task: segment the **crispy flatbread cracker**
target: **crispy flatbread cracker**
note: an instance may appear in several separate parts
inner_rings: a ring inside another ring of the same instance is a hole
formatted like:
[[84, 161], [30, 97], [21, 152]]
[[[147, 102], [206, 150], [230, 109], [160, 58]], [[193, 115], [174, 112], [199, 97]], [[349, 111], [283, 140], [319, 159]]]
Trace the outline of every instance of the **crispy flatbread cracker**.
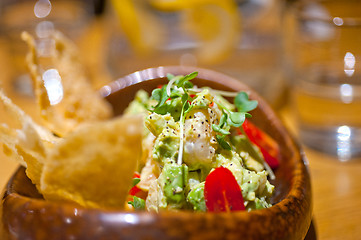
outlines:
[[42, 69], [43, 66], [40, 63], [41, 58], [38, 54], [35, 39], [29, 34], [25, 32], [22, 35], [22, 39], [27, 42], [29, 49], [26, 60], [33, 82], [34, 90], [40, 111], [40, 114], [45, 124], [48, 128], [59, 136], [64, 136], [84, 123], [91, 123], [110, 118], [112, 115], [112, 111], [111, 107], [92, 87], [86, 76], [81, 64], [78, 59], [78, 53], [75, 45], [61, 33], [56, 31], [52, 36], [51, 40], [53, 40], [54, 48], [47, 64], [58, 73], [60, 87], [56, 90], [62, 92], [59, 94], [60, 100], [55, 103], [50, 101], [53, 94], [50, 90], [46, 88], [46, 80], [43, 74], [47, 69]]
[[[21, 164], [26, 167], [26, 172], [28, 176], [39, 190], [40, 184], [40, 178], [42, 171], [43, 165], [48, 154], [48, 149], [51, 149], [52, 147], [59, 139], [53, 135], [50, 131], [38, 125], [23, 111], [16, 105], [0, 90], [0, 107], [4, 108], [4, 109], [7, 114], [0, 119], [0, 140], [4, 146], [4, 153], [14, 159], [15, 159]], [[3, 121], [7, 119], [7, 123]]]
[[41, 192], [45, 199], [56, 201], [73, 201], [83, 206], [90, 207], [110, 209], [122, 209], [132, 182], [132, 177], [141, 154], [141, 141], [143, 129], [143, 117], [139, 116], [124, 116], [110, 120], [93, 124], [81, 128], [65, 137], [59, 144], [52, 149], [44, 166], [43, 173], [41, 180]]

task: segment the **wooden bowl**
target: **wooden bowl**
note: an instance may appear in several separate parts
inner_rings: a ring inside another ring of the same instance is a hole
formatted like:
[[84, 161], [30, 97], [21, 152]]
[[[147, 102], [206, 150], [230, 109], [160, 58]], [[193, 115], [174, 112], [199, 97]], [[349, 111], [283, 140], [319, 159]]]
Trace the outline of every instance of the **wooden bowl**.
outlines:
[[199, 86], [207, 86], [217, 89], [237, 91], [242, 90], [249, 91], [251, 99], [259, 100], [259, 107], [252, 112], [252, 121], [276, 139], [280, 146], [282, 154], [280, 161], [280, 167], [275, 171], [276, 179], [272, 182], [275, 186], [275, 193], [272, 199], [273, 206], [269, 208], [250, 212], [243, 211], [228, 213], [195, 213], [186, 211], [176, 212], [162, 212], [158, 214], [145, 212], [119, 212], [85, 208], [69, 203], [57, 203], [45, 201], [25, 174], [22, 166], [17, 170], [7, 185], [2, 198], [2, 217], [3, 239], [141, 239], [304, 239], [311, 223], [312, 211], [310, 178], [306, 159], [300, 147], [288, 133], [276, 115], [265, 101], [252, 90], [237, 80], [214, 71], [184, 67], [158, 67], [137, 72], [117, 80], [102, 88], [100, 92], [112, 105], [116, 114], [121, 114], [124, 109], [133, 98], [136, 91], [141, 88], [150, 91], [159, 85], [166, 82], [165, 74], [184, 75], [196, 70], [200, 73], [193, 82]]

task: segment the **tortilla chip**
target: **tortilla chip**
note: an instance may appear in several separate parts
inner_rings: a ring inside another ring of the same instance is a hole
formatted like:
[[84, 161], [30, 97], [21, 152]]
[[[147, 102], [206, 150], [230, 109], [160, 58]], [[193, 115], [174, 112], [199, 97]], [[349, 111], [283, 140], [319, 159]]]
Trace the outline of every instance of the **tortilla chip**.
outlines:
[[[48, 69], [42, 69], [41, 61], [34, 38], [29, 34], [25, 32], [22, 35], [23, 40], [27, 42], [30, 50], [26, 59], [29, 70], [32, 77], [35, 95], [37, 99], [41, 117], [44, 119], [44, 123], [48, 128], [59, 136], [64, 136], [84, 123], [91, 123], [110, 118], [112, 114], [111, 106], [92, 88], [78, 59], [78, 53], [76, 47], [72, 42], [59, 32], [54, 32], [51, 39], [54, 45], [51, 56], [48, 60], [47, 65], [52, 67]], [[59, 95], [56, 102], [50, 101], [54, 95], [47, 87], [47, 80], [44, 74], [49, 69], [58, 74], [58, 86], [56, 90]]]
[[81, 128], [70, 134], [52, 149], [45, 164], [41, 181], [41, 192], [45, 199], [56, 201], [73, 201], [83, 206], [90, 207], [112, 209], [122, 209], [132, 182], [132, 176], [137, 167], [137, 163], [141, 153], [141, 140], [143, 129], [143, 118], [140, 116], [126, 116], [116, 118], [112, 120], [97, 123]]
[[40, 179], [42, 168], [48, 153], [48, 149], [52, 147], [58, 140], [51, 132], [38, 125], [24, 112], [0, 91], [0, 107], [4, 108], [6, 115], [1, 117], [0, 132], [0, 140], [4, 145], [4, 153], [16, 160], [21, 164], [26, 167], [26, 173], [39, 190], [40, 184]]

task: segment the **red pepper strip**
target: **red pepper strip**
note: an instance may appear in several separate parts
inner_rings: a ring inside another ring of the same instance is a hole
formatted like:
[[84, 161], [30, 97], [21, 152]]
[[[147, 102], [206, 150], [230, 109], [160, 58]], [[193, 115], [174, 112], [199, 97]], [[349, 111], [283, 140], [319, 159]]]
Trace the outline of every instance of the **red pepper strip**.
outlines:
[[[193, 98], [192, 99], [197, 95], [193, 94], [188, 95], [191, 97], [189, 98]], [[186, 101], [190, 104], [191, 104], [191, 101], [189, 100]]]
[[[134, 186], [129, 190], [128, 194], [132, 196], [136, 196], [142, 198], [147, 194], [136, 185]], [[140, 175], [138, 173], [134, 173], [133, 176], [133, 178], [140, 178]]]
[[241, 189], [236, 180], [234, 176], [230, 170], [226, 168], [221, 166], [212, 171], [206, 178], [205, 182], [204, 193], [205, 200], [206, 206], [208, 211], [213, 212], [227, 212], [241, 210], [245, 210], [244, 202]]
[[242, 126], [250, 141], [260, 148], [260, 150], [262, 153], [265, 160], [272, 169], [276, 169], [279, 165], [280, 152], [279, 147], [279, 146], [275, 140], [256, 126], [246, 119], [243, 124]]

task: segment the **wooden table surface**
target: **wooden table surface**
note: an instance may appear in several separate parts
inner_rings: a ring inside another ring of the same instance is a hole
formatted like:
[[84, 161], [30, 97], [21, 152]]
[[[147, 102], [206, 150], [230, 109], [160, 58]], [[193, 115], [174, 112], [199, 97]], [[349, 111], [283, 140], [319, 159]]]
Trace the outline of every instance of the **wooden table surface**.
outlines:
[[[355, 159], [348, 162], [340, 162], [334, 157], [324, 154], [303, 146], [307, 158], [309, 163], [313, 195], [313, 223], [316, 231], [317, 239], [361, 239], [361, 159]], [[295, 128], [295, 121], [288, 105], [285, 108], [279, 111], [279, 115], [283, 120], [286, 126], [293, 135], [297, 137], [297, 132]]]
[[[336, 239], [348, 240], [361, 239], [361, 160], [357, 160], [349, 162], [340, 162], [329, 156], [319, 153], [305, 147], [305, 152], [309, 162], [309, 168], [311, 175], [313, 194], [313, 225], [315, 229], [317, 239], [325, 240]], [[15, 93], [12, 86], [9, 82], [8, 66], [6, 65], [8, 61], [5, 55], [0, 52], [0, 85], [11, 98], [28, 113], [35, 118], [34, 113], [35, 106], [34, 99]], [[2, 152], [0, 152], [0, 187], [4, 186], [14, 171], [18, 164], [6, 158]], [[291, 114], [287, 106], [279, 111], [279, 115], [293, 134], [294, 133], [295, 125]], [[85, 49], [93, 42], [101, 40], [95, 30], [85, 43], [86, 44], [81, 46]], [[4, 117], [4, 112], [0, 111], [0, 119]], [[104, 58], [94, 55], [98, 59], [102, 60]], [[91, 62], [88, 64], [95, 64]]]

